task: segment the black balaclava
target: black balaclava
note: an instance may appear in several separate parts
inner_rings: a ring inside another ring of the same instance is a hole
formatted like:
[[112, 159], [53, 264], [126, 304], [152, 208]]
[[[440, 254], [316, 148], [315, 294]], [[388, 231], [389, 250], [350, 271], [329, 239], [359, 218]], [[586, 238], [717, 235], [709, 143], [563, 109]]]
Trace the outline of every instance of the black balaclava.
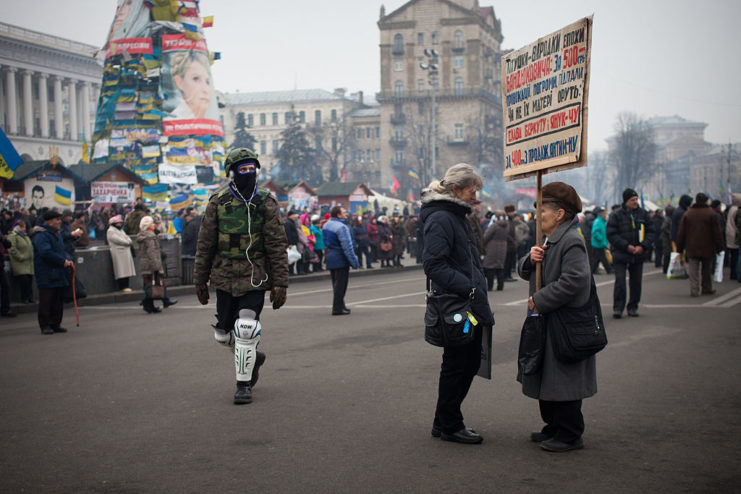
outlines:
[[239, 174], [239, 165], [234, 166], [232, 170], [233, 175], [232, 180], [237, 189], [246, 200], [250, 200], [256, 191], [257, 170], [259, 167], [259, 163], [255, 160], [248, 160], [246, 163], [255, 165], [255, 171]]

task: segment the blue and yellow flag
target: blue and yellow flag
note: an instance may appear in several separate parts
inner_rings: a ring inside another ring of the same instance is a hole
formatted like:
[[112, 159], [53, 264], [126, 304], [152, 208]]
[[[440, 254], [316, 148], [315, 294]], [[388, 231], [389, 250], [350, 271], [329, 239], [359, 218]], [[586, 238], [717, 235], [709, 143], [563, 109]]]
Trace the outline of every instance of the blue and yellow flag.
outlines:
[[410, 167], [408, 172], [409, 176], [415, 179], [419, 180], [419, 176], [415, 169]]
[[67, 206], [71, 205], [71, 191], [64, 188], [56, 184], [55, 189], [55, 196], [54, 198], [57, 203]]
[[491, 197], [491, 195], [492, 195], [490, 191], [484, 187], [483, 186], [481, 191], [482, 193], [485, 197]]
[[0, 177], [5, 178], [12, 178], [15, 170], [22, 162], [22, 160], [18, 154], [14, 147], [1, 128], [0, 129]]

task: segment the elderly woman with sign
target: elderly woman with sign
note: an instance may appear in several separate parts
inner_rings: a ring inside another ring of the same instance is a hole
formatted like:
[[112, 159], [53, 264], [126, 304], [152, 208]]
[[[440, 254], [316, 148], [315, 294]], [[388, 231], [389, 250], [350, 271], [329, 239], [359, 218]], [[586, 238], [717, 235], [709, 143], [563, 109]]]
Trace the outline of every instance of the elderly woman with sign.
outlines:
[[[542, 360], [537, 370], [528, 374], [521, 369], [517, 376], [525, 395], [539, 400], [540, 413], [545, 425], [542, 430], [531, 434], [531, 440], [540, 444], [542, 449], [553, 452], [563, 452], [583, 447], [584, 418], [581, 411], [582, 399], [593, 395], [597, 392], [595, 361], [594, 354], [574, 362], [565, 362], [557, 356], [557, 343], [549, 315], [570, 308], [580, 308], [588, 304], [597, 295], [592, 290], [593, 281], [584, 241], [577, 229], [579, 221], [576, 216], [582, 209], [581, 200], [572, 186], [561, 182], [553, 182], [542, 187], [541, 212], [540, 222], [545, 241], [543, 246], [532, 246], [530, 253], [519, 261], [518, 271], [521, 277], [530, 283], [528, 308], [531, 313], [539, 313], [546, 317], [546, 329]], [[542, 288], [536, 289], [536, 263], [542, 263]]]

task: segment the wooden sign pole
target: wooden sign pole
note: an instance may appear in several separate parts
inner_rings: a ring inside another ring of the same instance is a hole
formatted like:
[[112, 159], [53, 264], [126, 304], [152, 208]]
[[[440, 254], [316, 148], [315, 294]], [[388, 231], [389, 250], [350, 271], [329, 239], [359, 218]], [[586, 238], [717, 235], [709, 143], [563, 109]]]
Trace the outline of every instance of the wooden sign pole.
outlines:
[[[536, 245], [541, 248], [542, 245], [542, 229], [541, 225], [542, 203], [542, 170], [537, 170], [537, 197], [536, 220]], [[542, 286], [542, 262], [536, 262], [536, 291], [540, 290]]]

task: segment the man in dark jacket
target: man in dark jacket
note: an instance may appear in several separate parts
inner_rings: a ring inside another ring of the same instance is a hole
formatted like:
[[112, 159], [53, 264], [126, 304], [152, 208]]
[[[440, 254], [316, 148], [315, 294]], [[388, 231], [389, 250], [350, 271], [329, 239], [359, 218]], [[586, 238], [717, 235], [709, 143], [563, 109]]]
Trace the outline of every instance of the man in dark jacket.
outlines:
[[[298, 228], [296, 222], [297, 214], [294, 210], [290, 210], [287, 214], [284, 223], [284, 228], [288, 246], [288, 248], [294, 247], [298, 247], [299, 241]], [[294, 266], [302, 261], [298, 261], [289, 265], [289, 275], [295, 275]]]
[[63, 302], [64, 288], [69, 285], [64, 269], [75, 266], [70, 255], [66, 252], [64, 244], [60, 235], [61, 219], [62, 215], [55, 211], [47, 211], [43, 217], [45, 222], [40, 231], [34, 234], [32, 241], [34, 248], [34, 274], [38, 289], [38, 320], [42, 334], [49, 335], [68, 331], [60, 326], [63, 318]]
[[359, 264], [354, 252], [352, 236], [350, 230], [343, 220], [347, 220], [347, 214], [342, 206], [334, 206], [331, 211], [331, 218], [324, 226], [322, 230], [325, 244], [326, 256], [326, 268], [330, 270], [333, 289], [333, 300], [332, 315], [348, 315], [351, 311], [345, 306], [344, 299], [349, 279], [349, 267], [358, 268]]
[[188, 208], [185, 214], [181, 236], [182, 238], [182, 254], [188, 256], [195, 256], [198, 234], [200, 227], [200, 219], [196, 214], [194, 208]]
[[680, 197], [679, 204], [672, 214], [671, 221], [671, 239], [673, 243], [677, 243], [677, 236], [682, 217], [685, 213], [692, 203], [692, 197], [686, 194], [685, 194]]
[[683, 216], [678, 230], [677, 245], [679, 253], [686, 250], [690, 283], [690, 295], [697, 298], [700, 294], [700, 264], [702, 267], [702, 294], [712, 294], [716, 292], [712, 287], [712, 274], [715, 255], [723, 250], [723, 239], [716, 213], [707, 203], [708, 199], [704, 193], [698, 193], [695, 200], [695, 204], [691, 206]]
[[613, 255], [613, 266], [616, 277], [614, 291], [613, 318], [620, 318], [626, 303], [626, 269], [629, 273], [630, 279], [630, 298], [627, 305], [628, 316], [638, 317], [638, 306], [641, 296], [643, 263], [653, 247], [656, 235], [653, 224], [645, 210], [639, 206], [637, 192], [629, 188], [623, 192], [623, 203], [621, 208], [614, 211], [609, 218], [607, 226], [607, 236]]

